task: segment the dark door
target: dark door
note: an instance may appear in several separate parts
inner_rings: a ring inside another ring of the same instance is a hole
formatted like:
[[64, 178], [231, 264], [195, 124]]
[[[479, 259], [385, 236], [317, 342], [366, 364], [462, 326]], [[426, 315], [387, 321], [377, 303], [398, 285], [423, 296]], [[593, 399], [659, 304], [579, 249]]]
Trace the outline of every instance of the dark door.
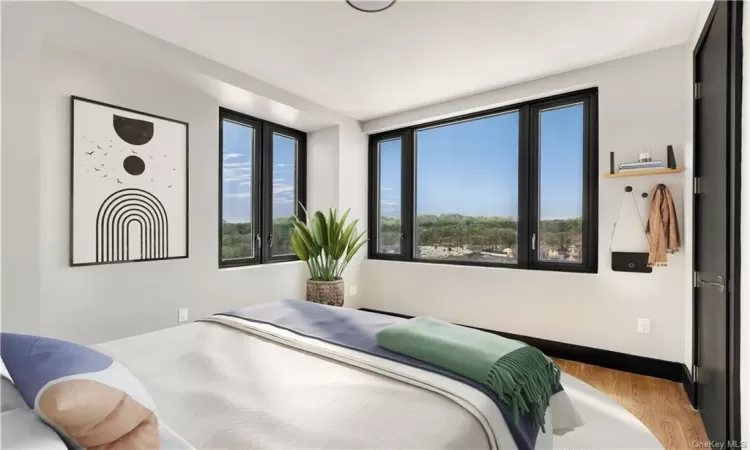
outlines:
[[729, 2], [716, 2], [694, 53], [696, 91], [694, 107], [696, 196], [694, 212], [695, 238], [694, 268], [696, 272], [694, 287], [694, 356], [698, 369], [696, 399], [710, 440], [725, 442], [730, 438], [729, 410], [732, 388], [730, 360], [730, 290], [734, 290], [734, 265], [735, 227], [731, 221], [738, 213], [739, 203], [735, 204], [735, 168], [739, 166], [734, 155], [736, 126], [735, 119], [734, 83], [739, 82], [731, 75], [736, 62], [732, 53], [734, 28], [738, 24], [732, 20], [738, 10]]

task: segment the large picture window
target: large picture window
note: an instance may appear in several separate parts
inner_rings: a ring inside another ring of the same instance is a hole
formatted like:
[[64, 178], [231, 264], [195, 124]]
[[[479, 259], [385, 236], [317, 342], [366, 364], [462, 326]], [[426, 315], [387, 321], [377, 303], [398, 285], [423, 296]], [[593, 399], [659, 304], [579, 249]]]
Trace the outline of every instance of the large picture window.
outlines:
[[597, 272], [597, 90], [582, 91], [375, 135], [370, 137], [370, 258], [379, 259], [585, 272]]
[[290, 239], [295, 215], [304, 220], [305, 185], [306, 137], [305, 133], [224, 109], [220, 109], [220, 212], [219, 267], [227, 267], [292, 260], [297, 259], [291, 248]]

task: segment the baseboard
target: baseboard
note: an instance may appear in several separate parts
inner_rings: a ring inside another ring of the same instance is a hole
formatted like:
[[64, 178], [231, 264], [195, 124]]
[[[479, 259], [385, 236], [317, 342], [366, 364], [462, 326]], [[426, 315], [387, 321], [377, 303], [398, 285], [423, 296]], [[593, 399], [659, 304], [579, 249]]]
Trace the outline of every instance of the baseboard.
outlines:
[[682, 367], [682, 378], [681, 382], [685, 391], [686, 392], [691, 405], [695, 408], [696, 406], [695, 397], [696, 399], [696, 387], [693, 378], [692, 374], [687, 366], [683, 364]]
[[[685, 380], [686, 368], [684, 364], [646, 357], [571, 344], [531, 337], [519, 335], [476, 327], [471, 327], [479, 330], [499, 335], [504, 337], [521, 341], [538, 348], [551, 357], [575, 361], [631, 373], [655, 377], [681, 383], [685, 386], [692, 404], [693, 395], [692, 378], [688, 375], [690, 386], [689, 392]], [[412, 318], [412, 316], [366, 308], [360, 310], [405, 318]]]

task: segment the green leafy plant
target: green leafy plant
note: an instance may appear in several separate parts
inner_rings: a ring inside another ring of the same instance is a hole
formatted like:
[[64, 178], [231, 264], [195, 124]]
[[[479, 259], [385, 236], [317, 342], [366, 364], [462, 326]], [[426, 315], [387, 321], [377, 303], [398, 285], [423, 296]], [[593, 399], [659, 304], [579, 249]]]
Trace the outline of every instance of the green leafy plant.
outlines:
[[357, 235], [356, 227], [358, 220], [346, 223], [350, 210], [348, 210], [339, 218], [336, 209], [332, 207], [327, 216], [319, 210], [309, 217], [307, 223], [303, 222], [295, 217], [294, 230], [291, 236], [291, 245], [299, 259], [307, 263], [310, 273], [310, 279], [316, 281], [334, 281], [340, 279], [344, 270], [355, 254], [367, 241], [365, 237], [366, 230]]

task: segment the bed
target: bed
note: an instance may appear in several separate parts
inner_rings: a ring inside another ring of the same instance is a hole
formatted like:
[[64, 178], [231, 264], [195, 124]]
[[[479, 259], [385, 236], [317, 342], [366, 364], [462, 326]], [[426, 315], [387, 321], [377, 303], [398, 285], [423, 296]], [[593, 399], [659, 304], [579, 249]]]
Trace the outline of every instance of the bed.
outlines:
[[[452, 380], [414, 368], [404, 368], [394, 362], [373, 361], [359, 351], [343, 348], [264, 323], [249, 324], [239, 318], [225, 315], [173, 328], [96, 345], [96, 349], [112, 356], [134, 373], [154, 398], [161, 420], [195, 448], [323, 449], [507, 449], [519, 447], [495, 405], [482, 393]], [[571, 404], [558, 408], [557, 418], [548, 415], [549, 426], [535, 438], [534, 448], [662, 448], [654, 437], [639, 421], [602, 393], [572, 377], [563, 374], [562, 383]], [[575, 422], [578, 413], [586, 425], [562, 436], [554, 436], [551, 429], [567, 427], [566, 422]], [[408, 380], [392, 374], [409, 372]]]

